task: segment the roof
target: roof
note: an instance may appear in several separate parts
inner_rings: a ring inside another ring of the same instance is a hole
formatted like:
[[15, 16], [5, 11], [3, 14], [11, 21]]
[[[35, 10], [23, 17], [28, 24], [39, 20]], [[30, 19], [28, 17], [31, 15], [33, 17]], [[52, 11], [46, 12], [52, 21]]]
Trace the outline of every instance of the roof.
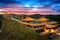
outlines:
[[49, 29], [50, 28], [55, 28], [57, 26], [55, 25], [48, 25], [50, 26], [46, 26], [44, 27]]
[[57, 24], [57, 22], [51, 21], [49, 22], [44, 22], [44, 24], [51, 24], [49, 25]]
[[50, 23], [50, 24], [54, 24], [58, 23], [53, 21], [51, 22]]
[[36, 20], [30, 17], [26, 17], [27, 18], [21, 20], [30, 21]]
[[38, 20], [41, 21], [45, 21], [50, 20], [44, 17], [42, 17]]

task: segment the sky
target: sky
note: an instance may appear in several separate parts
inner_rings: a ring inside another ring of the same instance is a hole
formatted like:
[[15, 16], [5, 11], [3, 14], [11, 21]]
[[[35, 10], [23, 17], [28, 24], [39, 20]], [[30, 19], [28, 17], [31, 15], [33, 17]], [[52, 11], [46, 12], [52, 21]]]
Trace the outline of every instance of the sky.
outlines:
[[[34, 7], [39, 8], [37, 7], [44, 8], [48, 8], [48, 7], [53, 9], [51, 10], [57, 11], [55, 12], [60, 12], [60, 0], [0, 0], [0, 7], [9, 7], [9, 5], [16, 4], [23, 7]], [[11, 5], [10, 7], [12, 7]]]

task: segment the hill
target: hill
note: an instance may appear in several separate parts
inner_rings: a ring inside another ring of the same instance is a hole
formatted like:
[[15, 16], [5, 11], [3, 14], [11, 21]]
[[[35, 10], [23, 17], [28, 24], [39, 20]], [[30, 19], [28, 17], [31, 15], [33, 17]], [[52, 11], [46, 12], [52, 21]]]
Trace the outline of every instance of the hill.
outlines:
[[2, 31], [0, 34], [0, 40], [40, 40], [41, 37], [38, 36], [40, 35], [31, 29], [27, 28], [26, 27], [26, 26], [22, 24], [20, 24], [17, 22], [10, 19], [10, 20], [5, 19], [4, 21], [3, 19], [3, 24], [1, 29]]

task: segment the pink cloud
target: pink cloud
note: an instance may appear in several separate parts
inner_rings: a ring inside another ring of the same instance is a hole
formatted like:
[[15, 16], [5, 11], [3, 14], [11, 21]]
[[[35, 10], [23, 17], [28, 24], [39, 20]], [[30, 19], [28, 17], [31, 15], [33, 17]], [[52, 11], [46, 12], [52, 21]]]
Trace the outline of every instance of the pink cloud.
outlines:
[[15, 12], [12, 14], [40, 14], [44, 15], [49, 14], [58, 14], [55, 12], [50, 8], [37, 8], [39, 9], [33, 8], [25, 8], [20, 5], [16, 4], [10, 4], [5, 8], [0, 8], [7, 11], [8, 12]]

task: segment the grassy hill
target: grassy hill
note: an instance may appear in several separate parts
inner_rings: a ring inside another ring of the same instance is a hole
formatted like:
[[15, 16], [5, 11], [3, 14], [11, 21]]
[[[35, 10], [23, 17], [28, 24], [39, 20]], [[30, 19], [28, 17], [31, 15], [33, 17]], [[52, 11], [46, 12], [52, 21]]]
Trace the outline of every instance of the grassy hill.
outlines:
[[5, 20], [7, 19], [3, 20], [3, 24], [1, 29], [2, 31], [0, 34], [0, 40], [40, 40], [41, 37], [38, 36], [40, 35], [31, 29], [27, 28], [26, 27], [26, 26], [19, 23], [10, 19], [11, 20]]

